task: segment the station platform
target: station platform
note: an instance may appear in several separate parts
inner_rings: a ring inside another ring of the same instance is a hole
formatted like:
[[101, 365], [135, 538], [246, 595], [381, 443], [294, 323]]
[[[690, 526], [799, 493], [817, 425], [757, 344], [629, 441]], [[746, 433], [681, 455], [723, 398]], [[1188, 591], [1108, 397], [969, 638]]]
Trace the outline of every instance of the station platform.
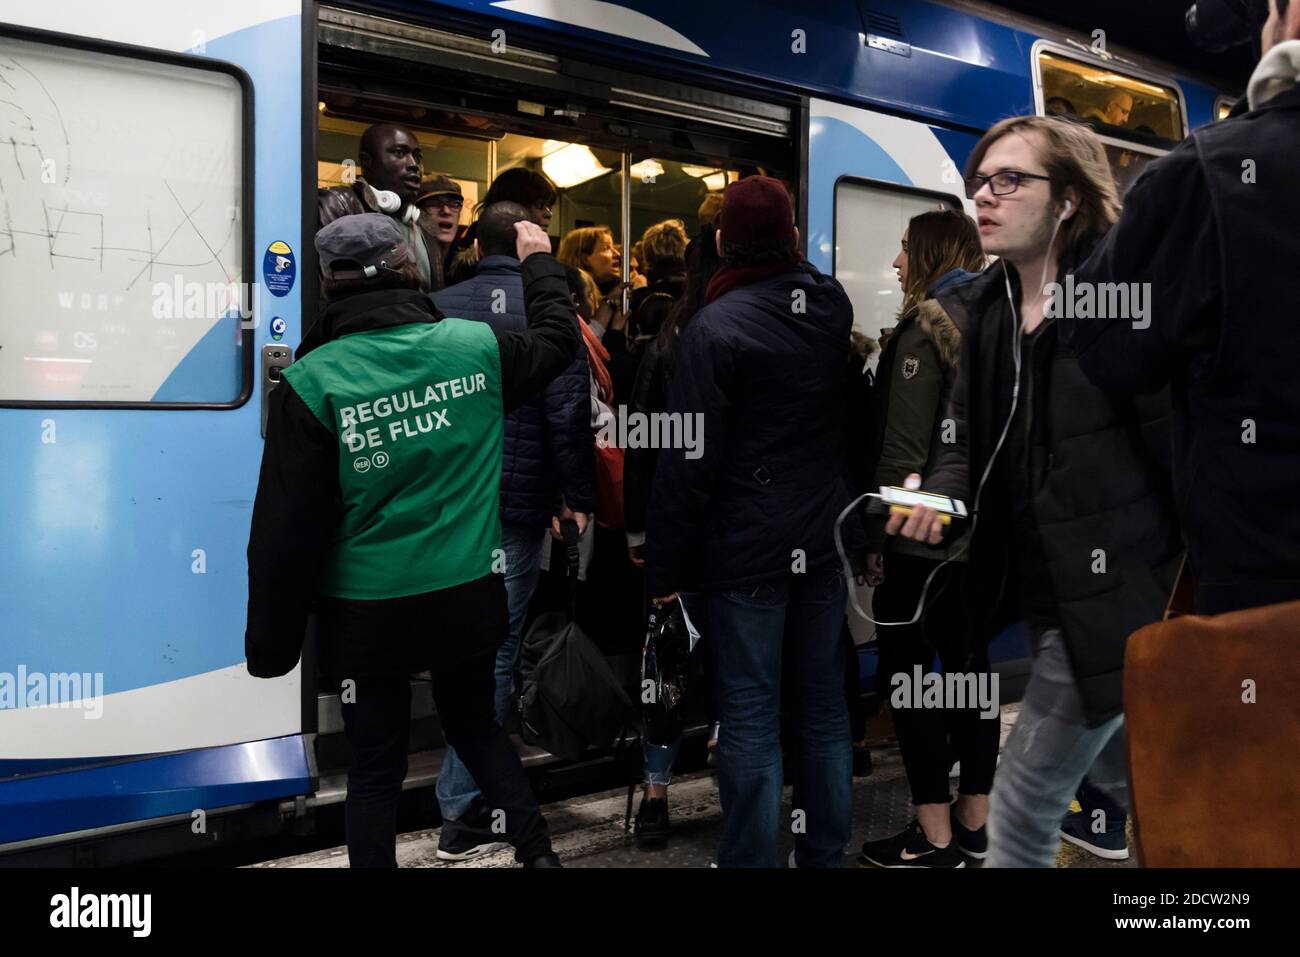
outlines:
[[[669, 795], [673, 834], [666, 849], [651, 851], [638, 850], [632, 832], [624, 830], [626, 788], [606, 790], [544, 805], [554, 847], [565, 868], [708, 868], [713, 863], [721, 827], [721, 805], [713, 771], [706, 770], [675, 777]], [[887, 837], [903, 829], [914, 815], [900, 753], [887, 735], [888, 719], [872, 721], [868, 734], [873, 760], [872, 774], [853, 780], [853, 832], [844, 866], [857, 867], [858, 848], [866, 841]], [[440, 828], [429, 828], [398, 834], [397, 861], [401, 868], [496, 868], [517, 866], [510, 848], [467, 861], [449, 863], [436, 858]], [[258, 868], [347, 868], [347, 848], [341, 846], [249, 865]], [[1106, 861], [1063, 841], [1057, 857], [1057, 867], [1113, 868], [1137, 866], [1130, 834], [1130, 858], [1125, 861]], [[1018, 716], [1019, 704], [1008, 704], [1002, 710], [1002, 742]], [[788, 860], [793, 849], [793, 835], [784, 836], [781, 860]], [[790, 787], [785, 788], [784, 820], [790, 818]], [[968, 862], [968, 867], [978, 867], [980, 862]]]

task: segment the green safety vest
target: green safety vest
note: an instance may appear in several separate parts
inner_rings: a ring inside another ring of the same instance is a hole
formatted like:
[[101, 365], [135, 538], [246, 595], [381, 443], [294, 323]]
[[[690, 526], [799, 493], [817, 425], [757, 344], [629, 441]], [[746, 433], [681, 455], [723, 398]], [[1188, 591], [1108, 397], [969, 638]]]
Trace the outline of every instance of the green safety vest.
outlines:
[[491, 573], [501, 542], [499, 495], [503, 440], [503, 408], [500, 355], [495, 335], [487, 324], [451, 318], [435, 323], [413, 323], [371, 332], [354, 333], [328, 342], [284, 370], [283, 378], [338, 441], [341, 514], [323, 565], [318, 592], [346, 599], [379, 600], [420, 594], [469, 582]]

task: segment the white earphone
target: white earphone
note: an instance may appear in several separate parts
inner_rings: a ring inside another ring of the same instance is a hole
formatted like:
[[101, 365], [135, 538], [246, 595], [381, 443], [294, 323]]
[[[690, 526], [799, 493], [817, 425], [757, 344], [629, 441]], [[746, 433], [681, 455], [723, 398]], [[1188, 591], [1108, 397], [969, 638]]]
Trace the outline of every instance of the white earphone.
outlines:
[[1061, 213], [1059, 219], [1063, 220], [1068, 216], [1072, 209], [1074, 204], [1068, 199], [1064, 201], [1064, 205]]

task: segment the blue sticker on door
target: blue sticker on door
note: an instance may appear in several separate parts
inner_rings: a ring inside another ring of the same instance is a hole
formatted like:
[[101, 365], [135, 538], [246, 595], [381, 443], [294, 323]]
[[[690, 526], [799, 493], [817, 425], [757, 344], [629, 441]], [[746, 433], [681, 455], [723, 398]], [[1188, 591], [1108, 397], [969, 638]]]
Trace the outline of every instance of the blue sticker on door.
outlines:
[[282, 241], [275, 241], [268, 246], [264, 259], [263, 266], [264, 281], [271, 294], [278, 297], [286, 296], [292, 289], [296, 274], [296, 262], [290, 246]]

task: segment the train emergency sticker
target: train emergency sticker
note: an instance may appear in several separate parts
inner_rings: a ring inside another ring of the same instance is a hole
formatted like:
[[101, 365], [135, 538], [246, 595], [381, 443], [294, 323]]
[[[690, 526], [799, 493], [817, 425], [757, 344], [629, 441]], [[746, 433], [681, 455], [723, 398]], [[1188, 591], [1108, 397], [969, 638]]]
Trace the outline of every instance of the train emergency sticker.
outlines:
[[263, 274], [265, 283], [271, 294], [277, 297], [286, 296], [292, 289], [296, 274], [296, 262], [290, 246], [282, 241], [275, 241], [268, 246], [263, 263]]

